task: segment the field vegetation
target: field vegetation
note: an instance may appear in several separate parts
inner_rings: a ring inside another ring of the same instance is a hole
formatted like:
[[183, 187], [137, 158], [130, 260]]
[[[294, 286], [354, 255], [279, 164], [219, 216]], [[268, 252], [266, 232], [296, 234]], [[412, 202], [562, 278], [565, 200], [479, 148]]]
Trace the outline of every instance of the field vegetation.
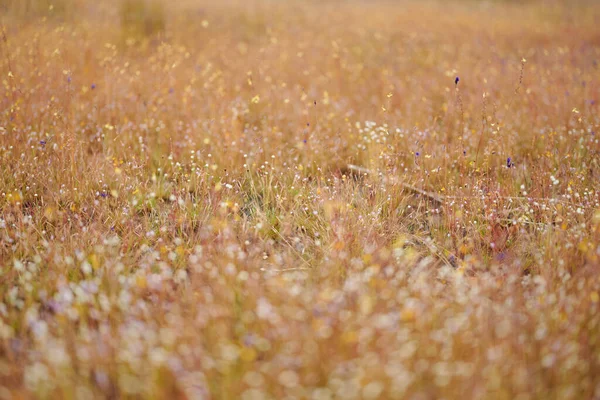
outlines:
[[80, 399], [109, 398], [272, 399], [600, 399], [600, 8], [595, 1], [445, 1], [105, 0], [0, 0], [0, 399], [45, 398]]

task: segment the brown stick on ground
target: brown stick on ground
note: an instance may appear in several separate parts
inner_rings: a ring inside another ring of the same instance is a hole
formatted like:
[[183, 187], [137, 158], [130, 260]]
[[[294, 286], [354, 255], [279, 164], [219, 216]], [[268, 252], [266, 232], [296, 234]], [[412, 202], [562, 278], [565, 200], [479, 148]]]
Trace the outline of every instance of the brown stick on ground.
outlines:
[[[400, 185], [406, 189], [412, 192], [428, 198], [429, 199], [439, 204], [443, 204], [444, 200], [443, 196], [430, 192], [421, 189], [411, 185], [404, 182], [401, 182], [393, 177], [384, 177], [385, 180], [389, 180]], [[348, 164], [347, 167], [350, 170], [355, 171], [362, 174], [373, 174], [369, 169], [351, 164]]]

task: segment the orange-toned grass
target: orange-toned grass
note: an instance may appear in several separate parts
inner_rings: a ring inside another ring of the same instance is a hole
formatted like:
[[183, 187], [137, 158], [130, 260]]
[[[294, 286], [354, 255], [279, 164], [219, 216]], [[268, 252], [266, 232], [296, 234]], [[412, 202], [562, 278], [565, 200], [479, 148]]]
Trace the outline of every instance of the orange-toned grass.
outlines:
[[72, 2], [59, 17], [44, 1], [31, 1], [35, 13], [2, 2], [0, 134], [0, 397], [276, 399], [383, 398], [594, 398], [600, 396], [600, 294], [599, 115], [600, 38], [596, 27], [600, 12], [593, 2], [370, 2], [228, 1]]

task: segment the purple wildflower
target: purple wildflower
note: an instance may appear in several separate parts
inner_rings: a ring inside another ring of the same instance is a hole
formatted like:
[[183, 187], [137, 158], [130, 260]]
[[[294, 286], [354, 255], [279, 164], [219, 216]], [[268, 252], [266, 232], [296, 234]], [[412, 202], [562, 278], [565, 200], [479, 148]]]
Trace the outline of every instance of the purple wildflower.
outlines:
[[452, 267], [456, 268], [457, 266], [457, 261], [455, 256], [454, 255], [450, 255], [449, 259], [448, 260], [450, 263]]

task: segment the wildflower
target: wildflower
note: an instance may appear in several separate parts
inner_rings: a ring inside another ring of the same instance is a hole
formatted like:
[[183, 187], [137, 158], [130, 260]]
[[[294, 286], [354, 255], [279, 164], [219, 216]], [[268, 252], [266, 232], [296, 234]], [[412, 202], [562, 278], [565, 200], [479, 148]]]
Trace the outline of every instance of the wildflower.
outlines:
[[448, 259], [449, 262], [453, 268], [456, 268], [457, 266], [457, 261], [455, 256], [454, 255], [450, 255], [450, 257]]
[[299, 382], [299, 377], [297, 373], [293, 371], [289, 370], [285, 370], [279, 374], [278, 379], [279, 383], [280, 383], [287, 388], [292, 388], [297, 386]]
[[46, 147], [45, 146], [47, 142], [44, 140], [40, 140], [40, 142], [39, 142], [42, 147]]
[[514, 164], [512, 162], [511, 157], [508, 157], [507, 160], [506, 164], [507, 168], [511, 168]]
[[458, 76], [455, 78], [455, 85], [457, 85], [458, 84], [460, 80]]
[[94, 82], [91, 86], [91, 88], [93, 91], [96, 87], [96, 85]]
[[253, 345], [255, 343], [256, 339], [254, 335], [252, 334], [245, 334], [243, 338], [243, 342], [244, 346], [249, 347]]
[[415, 152], [415, 154], [417, 157], [420, 156], [420, 152]]

